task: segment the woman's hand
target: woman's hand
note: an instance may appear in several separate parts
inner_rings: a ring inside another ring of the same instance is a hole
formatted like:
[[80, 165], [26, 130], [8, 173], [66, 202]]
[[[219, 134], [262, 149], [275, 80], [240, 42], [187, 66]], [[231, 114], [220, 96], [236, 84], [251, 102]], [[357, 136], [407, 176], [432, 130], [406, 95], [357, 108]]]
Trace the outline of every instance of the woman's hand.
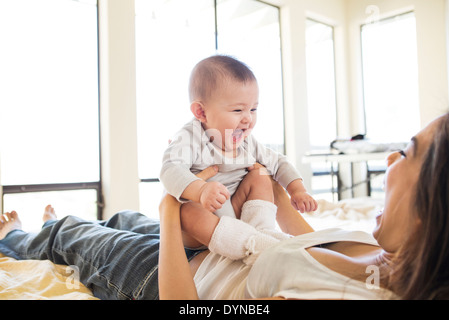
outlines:
[[[180, 211], [179, 209], [181, 205], [174, 197], [168, 194], [165, 194], [162, 199], [159, 208], [160, 217], [162, 220], [162, 215], [168, 215], [166, 214], [175, 215], [179, 215]], [[195, 175], [205, 181], [215, 176], [218, 172], [218, 166], [211, 166]]]
[[206, 181], [214, 176], [218, 173], [218, 166], [214, 165], [215, 166], [211, 166], [202, 171], [195, 175], [198, 177], [205, 181]]
[[[160, 222], [161, 226], [160, 237], [159, 266], [159, 293], [160, 299], [180, 299], [184, 300], [191, 299], [198, 299], [196, 288], [191, 274], [189, 264], [184, 249], [182, 238], [180, 215], [181, 204], [172, 196], [168, 194], [163, 197], [159, 207], [160, 213]], [[214, 176], [218, 171], [218, 167], [214, 166], [206, 169], [196, 175], [200, 178], [206, 180]]]

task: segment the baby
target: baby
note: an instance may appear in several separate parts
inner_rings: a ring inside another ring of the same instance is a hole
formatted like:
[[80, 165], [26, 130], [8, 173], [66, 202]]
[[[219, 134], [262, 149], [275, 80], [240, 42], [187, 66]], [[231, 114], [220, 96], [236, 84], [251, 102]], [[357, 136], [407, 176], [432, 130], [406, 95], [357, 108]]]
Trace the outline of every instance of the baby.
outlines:
[[[192, 71], [189, 87], [191, 110], [195, 118], [186, 124], [175, 136], [164, 154], [160, 178], [167, 192], [183, 203], [181, 215], [188, 211], [189, 206], [197, 210], [202, 210], [208, 213], [212, 212], [219, 217], [243, 218], [243, 207], [251, 208], [252, 223], [273, 229], [276, 213], [276, 206], [269, 200], [254, 200], [248, 201], [234, 195], [251, 167], [256, 163], [262, 164], [273, 178], [287, 189], [294, 207], [302, 212], [316, 210], [316, 201], [308, 194], [296, 169], [287, 161], [286, 157], [265, 147], [256, 140], [251, 133], [256, 123], [258, 106], [258, 83], [252, 71], [243, 63], [229, 56], [215, 55], [200, 61]], [[218, 165], [219, 172], [206, 182], [196, 177], [195, 174], [213, 165]], [[271, 222], [260, 224], [265, 219]], [[254, 183], [253, 188], [261, 187]]]

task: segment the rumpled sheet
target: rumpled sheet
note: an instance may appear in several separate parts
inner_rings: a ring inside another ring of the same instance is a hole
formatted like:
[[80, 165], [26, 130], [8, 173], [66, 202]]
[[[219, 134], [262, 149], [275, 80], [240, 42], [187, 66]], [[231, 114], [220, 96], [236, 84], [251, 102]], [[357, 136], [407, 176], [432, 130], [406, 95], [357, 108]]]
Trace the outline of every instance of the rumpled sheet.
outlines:
[[303, 216], [306, 220], [315, 230], [319, 230], [327, 228], [334, 228], [336, 227], [348, 230], [359, 230], [371, 233], [375, 226], [376, 225], [375, 218], [379, 211], [382, 210], [384, 204], [384, 200], [367, 197], [362, 197], [360, 198], [346, 199], [335, 203], [322, 200], [317, 200], [318, 204], [318, 208], [315, 212], [303, 214]]
[[18, 260], [6, 256], [0, 253], [0, 300], [7, 300], [96, 300], [91, 291], [78, 281], [76, 270], [64, 265], [57, 265], [48, 260], [43, 261], [35, 260]]

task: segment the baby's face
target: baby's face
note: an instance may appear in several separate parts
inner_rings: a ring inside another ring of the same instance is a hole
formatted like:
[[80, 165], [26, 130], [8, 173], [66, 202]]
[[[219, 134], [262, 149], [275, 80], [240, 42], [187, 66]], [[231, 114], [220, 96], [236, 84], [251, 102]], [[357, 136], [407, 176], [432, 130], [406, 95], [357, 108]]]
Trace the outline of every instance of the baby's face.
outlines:
[[216, 91], [211, 99], [204, 103], [205, 121], [203, 121], [203, 127], [206, 131], [209, 137], [213, 137], [213, 143], [219, 147], [224, 151], [232, 151], [239, 147], [250, 134], [256, 123], [259, 92], [257, 82], [255, 81], [244, 83], [236, 81], [229, 81]]

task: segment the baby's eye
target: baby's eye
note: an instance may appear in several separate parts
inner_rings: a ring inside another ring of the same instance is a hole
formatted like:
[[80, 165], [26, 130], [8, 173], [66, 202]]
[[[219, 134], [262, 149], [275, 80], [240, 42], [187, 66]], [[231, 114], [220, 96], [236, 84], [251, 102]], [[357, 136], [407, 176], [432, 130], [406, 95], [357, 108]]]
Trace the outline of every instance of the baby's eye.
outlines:
[[253, 108], [252, 110], [251, 108], [251, 112], [256, 112], [257, 110], [257, 108]]
[[234, 110], [232, 111], [234, 112], [241, 112], [241, 109], [236, 109]]

